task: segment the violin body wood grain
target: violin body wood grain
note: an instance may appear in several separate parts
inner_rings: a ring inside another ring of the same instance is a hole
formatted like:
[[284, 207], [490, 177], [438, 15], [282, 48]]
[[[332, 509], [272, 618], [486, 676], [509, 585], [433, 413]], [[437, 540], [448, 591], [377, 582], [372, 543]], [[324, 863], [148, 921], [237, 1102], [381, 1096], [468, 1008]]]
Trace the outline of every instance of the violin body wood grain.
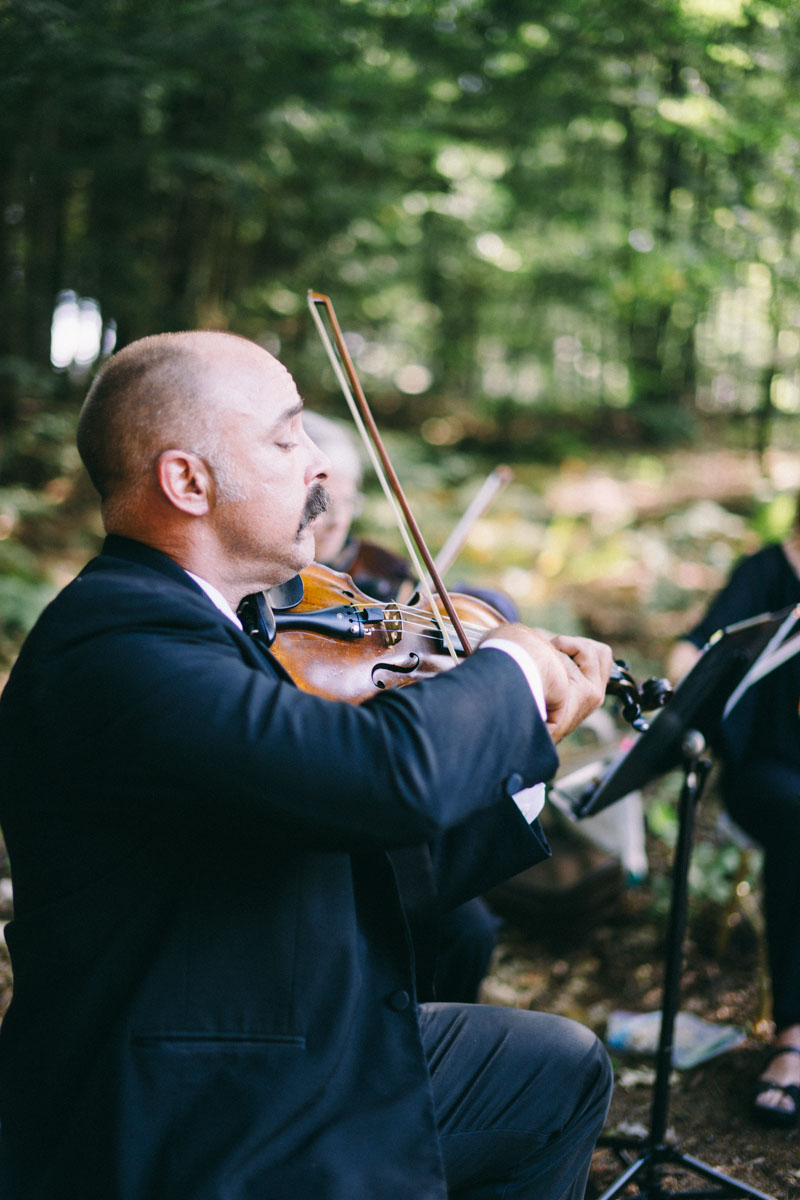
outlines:
[[[450, 625], [442, 608], [435, 613], [421, 601], [405, 605], [379, 601], [361, 591], [349, 575], [315, 562], [300, 574], [305, 586], [302, 600], [287, 613], [276, 614], [277, 632], [270, 650], [300, 688], [326, 698], [361, 703], [382, 690], [409, 685], [449, 669], [454, 665], [442, 635], [439, 622]], [[470, 650], [485, 631], [502, 623], [504, 619], [492, 606], [476, 598], [455, 593], [451, 597], [470, 642]], [[313, 628], [313, 615], [322, 610], [338, 610], [340, 619], [328, 617], [325, 630]]]

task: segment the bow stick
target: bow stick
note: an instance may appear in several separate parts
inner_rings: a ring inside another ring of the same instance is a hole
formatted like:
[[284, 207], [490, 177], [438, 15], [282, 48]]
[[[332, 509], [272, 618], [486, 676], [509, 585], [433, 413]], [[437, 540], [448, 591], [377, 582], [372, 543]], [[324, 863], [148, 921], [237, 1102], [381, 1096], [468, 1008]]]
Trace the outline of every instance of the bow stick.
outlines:
[[[500, 464], [488, 475], [435, 557], [435, 563], [440, 574], [444, 577], [459, 555], [467, 541], [473, 527], [497, 497], [513, 479], [513, 472], [508, 466]], [[416, 590], [418, 585], [414, 585], [412, 592]]]
[[[441, 621], [428, 581], [430, 577], [466, 656], [471, 653], [470, 645], [460, 620], [414, 517], [380, 435], [345, 343], [331, 300], [327, 295], [309, 289], [308, 304], [328, 356], [379, 480], [395, 514], [407, 550], [428, 598], [434, 618], [439, 626], [444, 641], [453, 660], [458, 660], [445, 624]], [[334, 336], [338, 358], [318, 310], [325, 308]], [[419, 562], [419, 555], [424, 563], [428, 575]]]

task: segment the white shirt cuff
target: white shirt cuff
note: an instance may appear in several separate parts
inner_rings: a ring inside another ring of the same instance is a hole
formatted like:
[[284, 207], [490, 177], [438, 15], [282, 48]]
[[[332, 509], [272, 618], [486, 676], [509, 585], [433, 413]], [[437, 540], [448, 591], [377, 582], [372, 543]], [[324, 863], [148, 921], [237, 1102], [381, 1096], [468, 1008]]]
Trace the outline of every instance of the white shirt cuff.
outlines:
[[[478, 649], [494, 648], [502, 651], [512, 657], [524, 674], [543, 720], [546, 720], [546, 706], [541, 676], [537, 666], [529, 654], [516, 643], [500, 637], [486, 639]], [[513, 794], [513, 799], [529, 824], [542, 812], [545, 801], [545, 783], [539, 783]]]

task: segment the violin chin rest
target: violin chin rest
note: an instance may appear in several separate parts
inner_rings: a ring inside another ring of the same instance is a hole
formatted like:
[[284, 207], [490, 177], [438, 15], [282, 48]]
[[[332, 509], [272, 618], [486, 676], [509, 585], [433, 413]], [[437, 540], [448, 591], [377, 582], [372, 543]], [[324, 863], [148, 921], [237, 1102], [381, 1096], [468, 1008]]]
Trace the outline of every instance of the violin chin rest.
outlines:
[[305, 587], [301, 574], [297, 574], [286, 582], [269, 589], [265, 594], [268, 603], [273, 612], [277, 612], [289, 610], [297, 606], [303, 599]]

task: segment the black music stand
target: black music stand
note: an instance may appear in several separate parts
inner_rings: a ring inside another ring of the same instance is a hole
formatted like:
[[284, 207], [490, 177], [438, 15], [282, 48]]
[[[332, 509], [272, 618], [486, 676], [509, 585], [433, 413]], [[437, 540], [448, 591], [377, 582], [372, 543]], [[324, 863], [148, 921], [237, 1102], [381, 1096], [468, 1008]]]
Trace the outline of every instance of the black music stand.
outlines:
[[[678, 835], [674, 858], [660, 1030], [649, 1135], [642, 1139], [603, 1137], [599, 1143], [615, 1150], [627, 1169], [598, 1200], [612, 1200], [633, 1182], [641, 1185], [633, 1200], [659, 1200], [670, 1195], [661, 1182], [662, 1167], [694, 1176], [714, 1187], [679, 1193], [683, 1197], [749, 1197], [758, 1200], [775, 1200], [764, 1193], [737, 1181], [666, 1143], [667, 1120], [675, 1022], [679, 1009], [679, 995], [688, 900], [688, 879], [695, 811], [711, 766], [705, 746], [718, 744], [727, 701], [765, 650], [792, 624], [791, 618], [800, 619], [800, 609], [788, 609], [778, 614], [769, 614], [733, 625], [716, 634], [693, 669], [679, 685], [672, 699], [628, 752], [611, 761], [604, 774], [573, 803], [573, 816], [580, 819], [595, 814], [656, 777], [680, 765], [685, 773], [679, 803]], [[639, 1154], [632, 1163], [625, 1153], [633, 1150]]]

